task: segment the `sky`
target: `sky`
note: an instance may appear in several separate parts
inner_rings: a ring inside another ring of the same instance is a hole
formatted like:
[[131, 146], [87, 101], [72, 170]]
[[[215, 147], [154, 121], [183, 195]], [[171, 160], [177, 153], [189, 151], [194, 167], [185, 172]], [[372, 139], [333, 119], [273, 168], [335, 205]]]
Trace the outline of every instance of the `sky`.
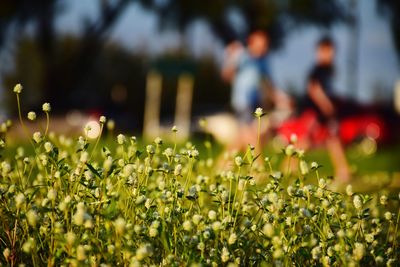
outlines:
[[[348, 88], [349, 70], [348, 66], [350, 37], [352, 33], [345, 25], [336, 25], [330, 33], [335, 39], [338, 51], [336, 61], [337, 71], [336, 84], [337, 94], [351, 96], [362, 102], [371, 102], [375, 97], [374, 87], [378, 85], [384, 89], [379, 95], [388, 100], [392, 99], [394, 85], [396, 80], [400, 78], [400, 68], [391, 39], [391, 35], [388, 23], [384, 18], [379, 17], [375, 9], [375, 1], [359, 1], [360, 25], [360, 34], [358, 56], [358, 71], [357, 88]], [[179, 45], [181, 36], [175, 31], [158, 32], [159, 19], [153, 12], [143, 9], [139, 4], [133, 3], [126, 9], [111, 32], [110, 40], [119, 42], [128, 49], [136, 52], [140, 51], [154, 56]], [[305, 79], [313, 63], [314, 50], [315, 44], [326, 31], [313, 27], [304, 27], [293, 32], [286, 38], [284, 47], [271, 54], [271, 63], [274, 81], [277, 86], [285, 90], [291, 86], [297, 88], [297, 93], [304, 91]], [[199, 20], [188, 29], [183, 38], [189, 45], [189, 51], [195, 56], [199, 57], [205, 54], [212, 55], [219, 64], [222, 59], [223, 44], [213, 34], [206, 22]], [[86, 17], [96, 18], [97, 12], [97, 0], [69, 0], [68, 5], [58, 19], [56, 24], [59, 31], [77, 33], [81, 30], [82, 19]]]

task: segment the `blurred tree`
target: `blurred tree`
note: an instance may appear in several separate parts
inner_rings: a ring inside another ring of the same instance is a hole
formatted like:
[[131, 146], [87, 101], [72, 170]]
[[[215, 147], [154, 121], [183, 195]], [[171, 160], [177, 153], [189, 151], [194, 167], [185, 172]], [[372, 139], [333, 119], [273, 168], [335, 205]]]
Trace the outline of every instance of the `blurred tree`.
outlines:
[[272, 38], [272, 44], [275, 48], [281, 45], [287, 32], [302, 25], [312, 24], [327, 27], [338, 21], [345, 21], [347, 17], [346, 8], [342, 1], [332, 0], [284, 0], [216, 0], [210, 1], [194, 0], [190, 1], [184, 0], [139, 0], [143, 6], [153, 10], [160, 16], [160, 28], [171, 27], [176, 28], [182, 31], [192, 23], [195, 19], [204, 19], [208, 21], [216, 34], [226, 43], [241, 37], [237, 35], [234, 28], [227, 18], [229, 10], [233, 9], [238, 11], [242, 17], [243, 16], [249, 31], [259, 29], [268, 31]]
[[390, 23], [392, 34], [393, 42], [396, 49], [397, 54], [399, 61], [400, 59], [400, 1], [396, 0], [377, 0], [377, 8], [380, 13], [388, 17]]
[[[128, 91], [135, 90], [132, 102], [138, 105], [130, 105], [127, 112], [140, 111], [144, 89], [144, 74], [146, 70], [143, 57], [136, 57], [114, 44], [108, 47], [106, 40], [113, 26], [129, 4], [135, 2], [140, 2], [142, 6], [152, 10], [160, 17], [160, 30], [170, 26], [182, 32], [189, 27], [192, 22], [198, 19], [206, 20], [220, 39], [226, 42], [242, 37], [229, 19], [229, 13], [233, 10], [242, 17], [245, 22], [247, 31], [262, 29], [269, 31], [273, 41], [272, 45], [276, 47], [280, 46], [288, 32], [302, 25], [312, 24], [327, 27], [336, 22], [346, 20], [347, 16], [342, 1], [338, 0], [215, 0], [211, 1], [195, 0], [98, 0], [99, 16], [94, 19], [85, 18], [82, 22], [82, 29], [79, 37], [59, 36], [55, 30], [55, 19], [67, 8], [68, 2], [59, 0], [0, 0], [0, 50], [8, 42], [15, 42], [16, 46], [12, 50], [15, 63], [12, 70], [3, 75], [3, 81], [7, 88], [11, 88], [17, 82], [21, 82], [34, 93], [27, 96], [32, 106], [43, 100], [49, 101], [60, 111], [73, 106], [91, 106], [108, 105], [109, 91], [117, 82], [128, 86]], [[226, 100], [225, 90], [214, 90], [223, 84], [218, 80], [218, 68], [207, 59], [199, 62], [200, 66], [196, 74], [202, 89], [212, 93], [197, 95], [196, 100], [211, 103], [209, 97], [221, 93], [213, 99], [218, 102]], [[195, 102], [194, 109], [200, 108]]]
[[[2, 0], [0, 3], [0, 48], [10, 39], [15, 38], [17, 42], [26, 37], [22, 34], [28, 25], [33, 27], [33, 34], [35, 42], [31, 46], [32, 50], [37, 56], [38, 61], [35, 65], [40, 65], [41, 71], [40, 81], [37, 88], [30, 88], [38, 92], [42, 90], [47, 100], [62, 108], [65, 103], [63, 96], [66, 92], [72, 88], [79, 88], [86, 81], [86, 77], [96, 62], [99, 54], [104, 45], [107, 34], [124, 10], [130, 0], [107, 0], [99, 1], [99, 6], [100, 10], [98, 18], [91, 21], [86, 19], [83, 25], [83, 29], [81, 37], [70, 58], [66, 59], [61, 63], [57, 58], [57, 53], [60, 53], [55, 45], [57, 38], [54, 31], [55, 18], [64, 8], [65, 2], [58, 0], [43, 0], [39, 1], [21, 0]], [[12, 83], [19, 82], [29, 82], [21, 80], [18, 74], [15, 81], [6, 80]], [[61, 75], [69, 75], [70, 79], [60, 79]]]

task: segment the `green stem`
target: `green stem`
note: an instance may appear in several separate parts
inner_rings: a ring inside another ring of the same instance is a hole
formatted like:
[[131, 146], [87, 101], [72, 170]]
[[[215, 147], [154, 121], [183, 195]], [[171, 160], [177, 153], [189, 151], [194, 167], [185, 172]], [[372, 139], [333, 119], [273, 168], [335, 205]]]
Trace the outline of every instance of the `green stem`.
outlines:
[[228, 203], [228, 212], [230, 212], [231, 195], [232, 189], [232, 179], [230, 179], [229, 182], [229, 188]]
[[189, 168], [185, 183], [184, 188], [184, 192], [186, 193], [187, 188], [189, 181], [191, 177], [193, 165], [193, 159], [190, 159], [189, 162]]
[[20, 123], [25, 134], [27, 136], [29, 141], [33, 147], [36, 152], [35, 147], [31, 139], [27, 129], [24, 123], [23, 122], [21, 108], [19, 94], [16, 94], [17, 101], [18, 113]]
[[257, 140], [257, 147], [260, 151], [261, 154], [260, 140], [261, 124], [261, 117], [258, 117], [258, 125]]
[[94, 146], [92, 150], [91, 154], [89, 158], [92, 158], [93, 154], [96, 149], [100, 139], [103, 131], [104, 125], [102, 122], [100, 125], [100, 131], [99, 136], [98, 136]]
[[237, 195], [238, 193], [239, 184], [241, 169], [241, 168], [239, 165], [237, 177], [237, 181], [236, 188], [233, 201], [232, 206], [232, 212], [229, 214], [233, 214], [235, 204]]
[[44, 138], [46, 138], [48, 132], [49, 126], [49, 120], [50, 122], [49, 113], [47, 112], [45, 112], [46, 116], [46, 127], [44, 135]]
[[242, 192], [239, 203], [238, 210], [237, 208], [234, 220], [233, 228], [234, 228], [236, 223], [239, 210], [241, 206], [241, 204], [243, 200], [244, 195], [246, 186], [247, 184], [247, 180], [246, 180], [243, 187]]
[[394, 239], [392, 247], [393, 252], [394, 251], [397, 251], [395, 250], [397, 238], [398, 233], [397, 230], [398, 232], [398, 227], [400, 219], [400, 208], [399, 208], [397, 216], [396, 224], [395, 229], [394, 235]]

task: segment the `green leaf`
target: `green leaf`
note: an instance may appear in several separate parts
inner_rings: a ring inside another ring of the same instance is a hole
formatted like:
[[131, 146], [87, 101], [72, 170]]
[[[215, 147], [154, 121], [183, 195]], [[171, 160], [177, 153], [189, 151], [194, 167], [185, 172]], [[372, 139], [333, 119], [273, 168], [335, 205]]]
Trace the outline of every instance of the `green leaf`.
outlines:
[[98, 171], [89, 163], [86, 163], [87, 167], [90, 169], [93, 174], [100, 178], [102, 178]]

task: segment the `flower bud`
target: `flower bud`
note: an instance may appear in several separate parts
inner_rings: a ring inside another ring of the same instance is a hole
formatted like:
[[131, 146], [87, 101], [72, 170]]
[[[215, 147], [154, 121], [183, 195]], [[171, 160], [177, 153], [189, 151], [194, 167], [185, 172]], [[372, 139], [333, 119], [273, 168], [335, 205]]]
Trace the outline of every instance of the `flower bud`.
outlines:
[[237, 237], [238, 236], [234, 233], [233, 233], [229, 236], [228, 243], [230, 245], [231, 245], [235, 243], [236, 243]]
[[30, 111], [29, 113], [28, 111], [27, 117], [29, 120], [34, 121], [36, 118], [36, 113], [32, 111]]
[[15, 85], [13, 91], [15, 92], [13, 93], [20, 94], [21, 93], [23, 88], [21, 84], [19, 83]]
[[33, 139], [36, 143], [40, 143], [42, 139], [42, 136], [40, 132], [35, 132], [33, 135]]
[[101, 124], [107, 123], [106, 122], [106, 117], [104, 116], [100, 116], [99, 121]]
[[126, 139], [126, 138], [123, 134], [119, 134], [117, 137], [117, 142], [119, 145], [123, 145], [125, 143]]
[[49, 153], [52, 151], [53, 147], [53, 146], [50, 142], [46, 142], [44, 145], [45, 150], [48, 154]]
[[238, 156], [236, 157], [235, 158], [235, 163], [238, 167], [242, 166], [244, 162], [243, 161], [242, 157]]
[[51, 111], [51, 107], [49, 103], [44, 103], [42, 106], [42, 110], [45, 112], [50, 112]]
[[258, 109], [257, 107], [254, 113], [255, 117], [260, 118], [265, 114], [266, 113], [264, 113], [262, 108], [258, 107]]

